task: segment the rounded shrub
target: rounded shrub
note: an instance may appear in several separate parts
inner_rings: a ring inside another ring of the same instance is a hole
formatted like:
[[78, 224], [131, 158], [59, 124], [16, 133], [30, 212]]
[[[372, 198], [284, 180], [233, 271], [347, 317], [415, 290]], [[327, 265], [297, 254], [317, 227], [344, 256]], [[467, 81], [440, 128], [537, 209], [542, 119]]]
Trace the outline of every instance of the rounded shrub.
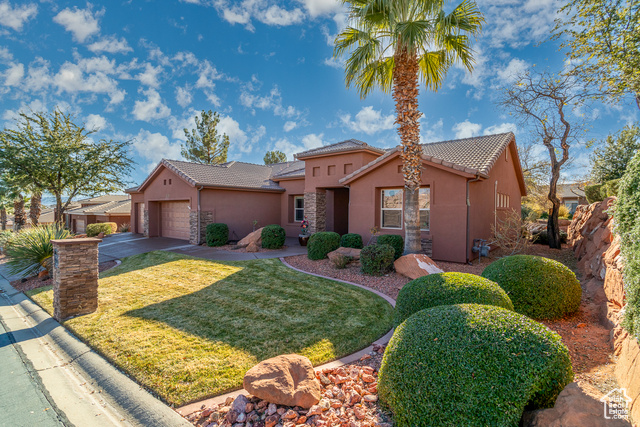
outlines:
[[396, 329], [384, 355], [378, 378], [378, 390], [381, 403], [393, 411], [395, 424], [400, 427], [432, 426], [436, 419], [439, 426], [518, 426], [524, 409], [551, 407], [564, 387], [574, 379], [568, 350], [557, 333], [525, 316], [499, 307], [474, 304], [463, 304], [433, 307], [412, 315]]
[[578, 310], [580, 305], [582, 292], [580, 284], [575, 275], [569, 268], [557, 261], [538, 256], [522, 255], [515, 255], [502, 258], [492, 263], [484, 269], [482, 276], [495, 282], [507, 292], [514, 306], [516, 312], [523, 314], [535, 319], [555, 319]]
[[394, 250], [394, 260], [400, 258], [404, 251], [404, 240], [402, 236], [393, 234], [384, 234], [377, 237], [377, 243], [383, 245], [390, 245]]
[[118, 227], [116, 223], [112, 222], [106, 222], [102, 223], [96, 223], [87, 225], [85, 230], [88, 237], [94, 237], [101, 233], [101, 232], [105, 235], [109, 235], [116, 232]]
[[229, 233], [229, 229], [227, 224], [221, 223], [211, 223], [206, 226], [206, 242], [208, 246], [220, 246], [225, 245], [228, 241]]
[[394, 248], [386, 244], [372, 244], [374, 245], [369, 245], [363, 248], [360, 255], [361, 269], [363, 273], [377, 276], [382, 275], [390, 271], [394, 261]]
[[333, 232], [318, 232], [311, 235], [307, 244], [308, 252], [308, 258], [311, 260], [320, 260], [326, 258], [328, 253], [333, 251], [340, 247], [340, 234]]
[[363, 243], [362, 236], [358, 234], [354, 233], [349, 233], [342, 236], [340, 242], [340, 247], [346, 247], [359, 249], [363, 249]]
[[276, 224], [272, 224], [264, 227], [261, 233], [262, 247], [268, 249], [278, 249], [282, 247], [285, 243], [286, 233], [283, 227]]
[[397, 326], [416, 312], [436, 306], [469, 303], [498, 306], [513, 311], [514, 307], [506, 292], [495, 282], [473, 274], [449, 272], [432, 274], [415, 279], [405, 285], [400, 291], [396, 303], [394, 317], [394, 325]]

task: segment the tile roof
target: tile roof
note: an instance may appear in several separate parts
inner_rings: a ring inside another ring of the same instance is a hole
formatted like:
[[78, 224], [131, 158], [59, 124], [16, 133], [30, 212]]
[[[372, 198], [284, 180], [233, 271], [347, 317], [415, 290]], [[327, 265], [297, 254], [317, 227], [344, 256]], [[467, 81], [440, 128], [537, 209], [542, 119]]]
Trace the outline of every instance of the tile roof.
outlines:
[[114, 201], [101, 204], [84, 207], [81, 207], [67, 211], [68, 214], [79, 215], [123, 215], [130, 214], [131, 210], [131, 202], [130, 198], [125, 200]]
[[273, 166], [272, 171], [273, 169], [272, 179], [284, 178], [288, 178], [305, 177], [305, 161], [292, 161], [294, 162], [289, 162], [272, 165]]
[[182, 161], [162, 159], [161, 164], [168, 168], [194, 186], [205, 186], [254, 189], [280, 191], [284, 191], [284, 189], [271, 180], [273, 170], [271, 165], [260, 165], [234, 161], [218, 165], [208, 165]]
[[386, 151], [385, 150], [371, 146], [362, 141], [354, 139], [350, 139], [344, 141], [308, 150], [295, 155], [296, 159], [318, 155], [327, 154], [360, 149], [367, 149], [382, 154]]
[[575, 183], [571, 183], [567, 184], [557, 184], [557, 193], [558, 197], [562, 198], [585, 197], [585, 191], [579, 188], [579, 184]]
[[124, 200], [128, 199], [130, 196], [126, 194], [121, 195], [103, 195], [85, 199], [78, 200], [76, 203], [87, 204], [91, 203], [92, 204], [100, 204], [108, 202]]
[[[456, 170], [488, 177], [489, 172], [504, 149], [515, 137], [512, 132], [461, 139], [422, 144], [423, 154], [424, 159]], [[366, 170], [383, 161], [397, 151], [400, 147], [396, 147], [368, 164], [341, 179], [340, 182], [345, 182]]]

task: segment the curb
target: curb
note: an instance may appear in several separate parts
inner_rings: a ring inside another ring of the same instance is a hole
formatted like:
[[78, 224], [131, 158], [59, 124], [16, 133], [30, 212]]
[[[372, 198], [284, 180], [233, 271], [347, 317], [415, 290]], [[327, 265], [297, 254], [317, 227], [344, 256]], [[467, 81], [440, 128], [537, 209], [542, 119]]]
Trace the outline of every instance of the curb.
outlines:
[[[328, 368], [335, 368], [357, 361], [364, 355], [373, 351], [373, 344], [380, 345], [388, 343], [394, 333], [394, 328], [392, 328], [386, 334], [374, 342], [369, 346], [357, 352], [345, 356], [339, 359], [314, 367], [316, 371]], [[176, 409], [177, 412], [185, 416], [190, 414], [199, 410], [204, 406], [214, 406], [225, 402], [230, 397], [234, 398], [241, 394], [251, 394], [244, 389], [240, 389], [200, 401], [185, 405]], [[383, 298], [394, 307], [396, 301], [392, 298], [378, 291], [359, 284], [304, 271], [296, 268], [287, 263], [283, 257], [278, 259], [287, 267], [295, 271], [330, 280], [354, 286], [373, 293]]]
[[[192, 426], [188, 422], [172, 409], [157, 399], [82, 342], [25, 295], [17, 291], [5, 280], [0, 280], [0, 288], [5, 291], [4, 296], [22, 319], [22, 324], [34, 332], [55, 355], [63, 360], [62, 366], [70, 366], [94, 389], [99, 393], [100, 398], [108, 403], [112, 418], [116, 417], [121, 421], [112, 424], [143, 426]], [[21, 333], [15, 327], [9, 333]]]

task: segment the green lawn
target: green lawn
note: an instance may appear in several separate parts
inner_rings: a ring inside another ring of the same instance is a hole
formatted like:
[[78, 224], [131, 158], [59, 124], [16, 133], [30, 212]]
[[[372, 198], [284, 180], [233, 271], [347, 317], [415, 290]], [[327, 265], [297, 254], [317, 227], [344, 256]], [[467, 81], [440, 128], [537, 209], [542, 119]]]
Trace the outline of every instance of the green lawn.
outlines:
[[[388, 331], [392, 324], [392, 308], [383, 298], [355, 287], [293, 271], [276, 259], [235, 262], [210, 261], [165, 251], [159, 251], [125, 258], [120, 266], [102, 273], [99, 283], [99, 308], [95, 313], [65, 321], [64, 325], [123, 370], [167, 402], [178, 406], [241, 387], [244, 373], [257, 362], [281, 354], [296, 353], [308, 356], [315, 365], [346, 355], [365, 347]], [[48, 287], [29, 291], [28, 295], [46, 310], [52, 314], [52, 289]]]

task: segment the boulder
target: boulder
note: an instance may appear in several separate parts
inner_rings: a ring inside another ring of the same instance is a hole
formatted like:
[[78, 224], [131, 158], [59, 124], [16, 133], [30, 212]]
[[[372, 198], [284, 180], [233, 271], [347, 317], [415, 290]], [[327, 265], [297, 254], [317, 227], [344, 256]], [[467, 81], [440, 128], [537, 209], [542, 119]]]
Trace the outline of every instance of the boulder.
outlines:
[[263, 228], [259, 228], [249, 234], [238, 242], [238, 246], [243, 247], [245, 247], [252, 243], [253, 243], [258, 247], [262, 246], [261, 245], [261, 236]]
[[250, 242], [246, 247], [246, 251], [249, 252], [258, 252], [259, 250], [259, 245], [254, 242]]
[[438, 267], [436, 263], [427, 256], [423, 254], [410, 254], [402, 256], [395, 261], [394, 265], [396, 272], [405, 276], [412, 280], [430, 274], [441, 273], [444, 271]]
[[322, 396], [320, 383], [316, 378], [313, 366], [308, 358], [294, 354], [279, 356], [265, 360], [250, 369], [245, 375], [243, 382], [244, 389], [254, 396], [274, 404], [283, 405], [294, 407], [299, 406], [303, 408], [309, 408], [319, 402]]
[[355, 261], [359, 260], [360, 258], [361, 249], [343, 247], [339, 247], [339, 248], [327, 254], [328, 257], [332, 262], [334, 257], [341, 256], [346, 256], [350, 258]]

